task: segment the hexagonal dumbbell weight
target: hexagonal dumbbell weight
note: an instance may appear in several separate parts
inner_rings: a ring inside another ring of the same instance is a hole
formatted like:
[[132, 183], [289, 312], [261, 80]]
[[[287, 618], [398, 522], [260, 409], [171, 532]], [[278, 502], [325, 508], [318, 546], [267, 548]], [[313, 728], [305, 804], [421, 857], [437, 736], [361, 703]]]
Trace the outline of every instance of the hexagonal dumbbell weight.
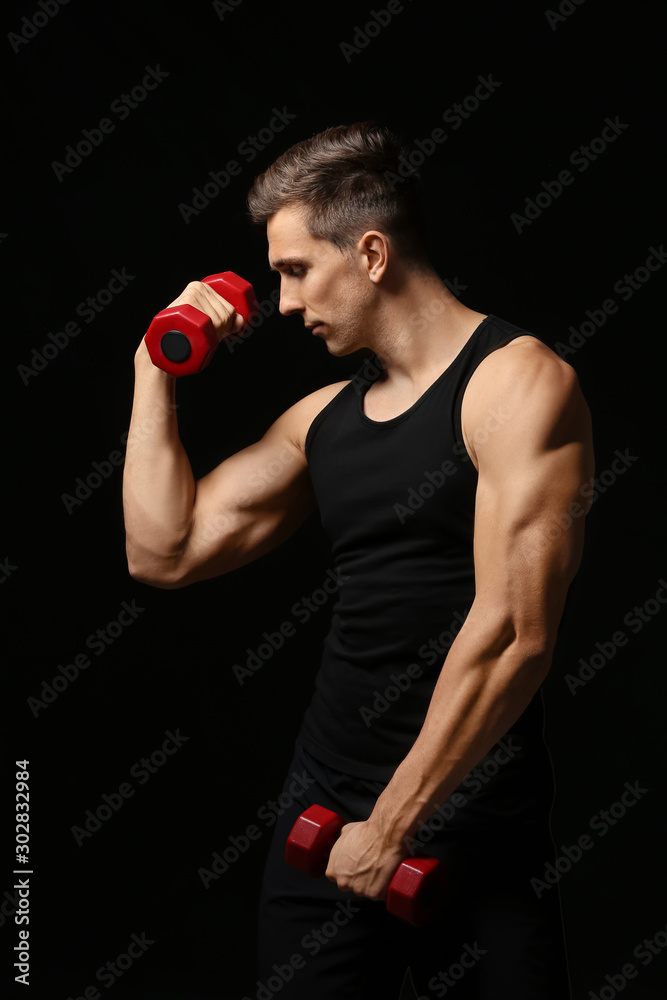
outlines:
[[[200, 372], [208, 365], [219, 343], [211, 321], [208, 316], [192, 306], [186, 304], [166, 308], [154, 317], [144, 338], [153, 364], [173, 376], [181, 376]], [[202, 280], [208, 284], [230, 304], [244, 319], [245, 327], [257, 310], [257, 301], [251, 284], [233, 272], [228, 271], [208, 276]]]
[[[386, 905], [388, 912], [416, 926], [420, 926], [432, 918], [440, 905], [447, 878], [445, 867], [436, 859], [431, 857], [414, 857], [401, 862], [389, 885]], [[334, 812], [319, 805], [312, 805], [298, 817], [287, 840], [285, 856], [287, 863], [313, 877], [322, 876], [325, 872], [331, 850], [346, 820]]]

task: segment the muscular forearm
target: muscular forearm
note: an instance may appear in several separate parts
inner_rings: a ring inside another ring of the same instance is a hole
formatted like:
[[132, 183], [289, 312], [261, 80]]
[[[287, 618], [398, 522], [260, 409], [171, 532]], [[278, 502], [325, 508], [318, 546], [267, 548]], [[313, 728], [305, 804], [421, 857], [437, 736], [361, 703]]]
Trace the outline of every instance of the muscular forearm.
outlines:
[[514, 636], [503, 639], [501, 630], [474, 620], [473, 609], [451, 649], [437, 682], [423, 727], [415, 743], [378, 799], [370, 819], [385, 842], [394, 844], [411, 837], [449, 797], [464, 778], [507, 731], [525, 709], [543, 681], [550, 666], [551, 654], [543, 644]]
[[179, 438], [175, 402], [175, 379], [153, 366], [143, 340], [135, 356], [135, 388], [124, 473], [123, 496], [128, 562], [132, 574], [139, 577], [168, 579], [170, 566], [176, 562], [180, 548], [190, 526], [195, 493], [195, 483], [189, 460]]

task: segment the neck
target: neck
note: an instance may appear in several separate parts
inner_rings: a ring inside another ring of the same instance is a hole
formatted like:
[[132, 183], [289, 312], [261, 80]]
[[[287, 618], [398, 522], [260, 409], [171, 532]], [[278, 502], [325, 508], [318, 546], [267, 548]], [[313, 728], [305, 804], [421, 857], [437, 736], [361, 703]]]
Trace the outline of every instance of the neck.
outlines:
[[423, 273], [409, 273], [398, 282], [385, 285], [367, 326], [364, 346], [374, 350], [384, 369], [379, 381], [398, 384], [405, 382], [416, 384], [447, 366], [485, 316], [461, 304], [434, 271]]

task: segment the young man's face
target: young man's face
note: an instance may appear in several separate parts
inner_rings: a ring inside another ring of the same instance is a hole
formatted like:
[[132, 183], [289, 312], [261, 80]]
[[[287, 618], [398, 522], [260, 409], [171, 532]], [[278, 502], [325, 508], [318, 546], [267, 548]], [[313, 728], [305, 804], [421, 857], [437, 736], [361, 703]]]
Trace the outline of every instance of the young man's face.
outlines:
[[280, 312], [284, 315], [299, 314], [307, 328], [315, 325], [311, 335], [323, 337], [330, 354], [345, 355], [363, 347], [363, 331], [370, 318], [369, 309], [377, 294], [376, 284], [369, 279], [363, 255], [342, 253], [330, 242], [314, 238], [308, 234], [300, 207], [288, 206], [279, 210], [267, 223], [270, 267], [281, 274]]

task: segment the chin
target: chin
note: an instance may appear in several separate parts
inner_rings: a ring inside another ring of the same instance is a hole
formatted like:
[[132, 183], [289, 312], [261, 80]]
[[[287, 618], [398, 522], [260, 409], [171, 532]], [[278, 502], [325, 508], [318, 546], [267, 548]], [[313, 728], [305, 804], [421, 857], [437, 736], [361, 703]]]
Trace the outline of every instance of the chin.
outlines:
[[326, 343], [326, 346], [328, 353], [334, 356], [344, 356], [349, 352], [339, 345], [334, 344]]
[[356, 343], [345, 343], [337, 342], [332, 339], [325, 338], [325, 342], [328, 352], [332, 355], [338, 357], [346, 356], [357, 352], [364, 346]]

